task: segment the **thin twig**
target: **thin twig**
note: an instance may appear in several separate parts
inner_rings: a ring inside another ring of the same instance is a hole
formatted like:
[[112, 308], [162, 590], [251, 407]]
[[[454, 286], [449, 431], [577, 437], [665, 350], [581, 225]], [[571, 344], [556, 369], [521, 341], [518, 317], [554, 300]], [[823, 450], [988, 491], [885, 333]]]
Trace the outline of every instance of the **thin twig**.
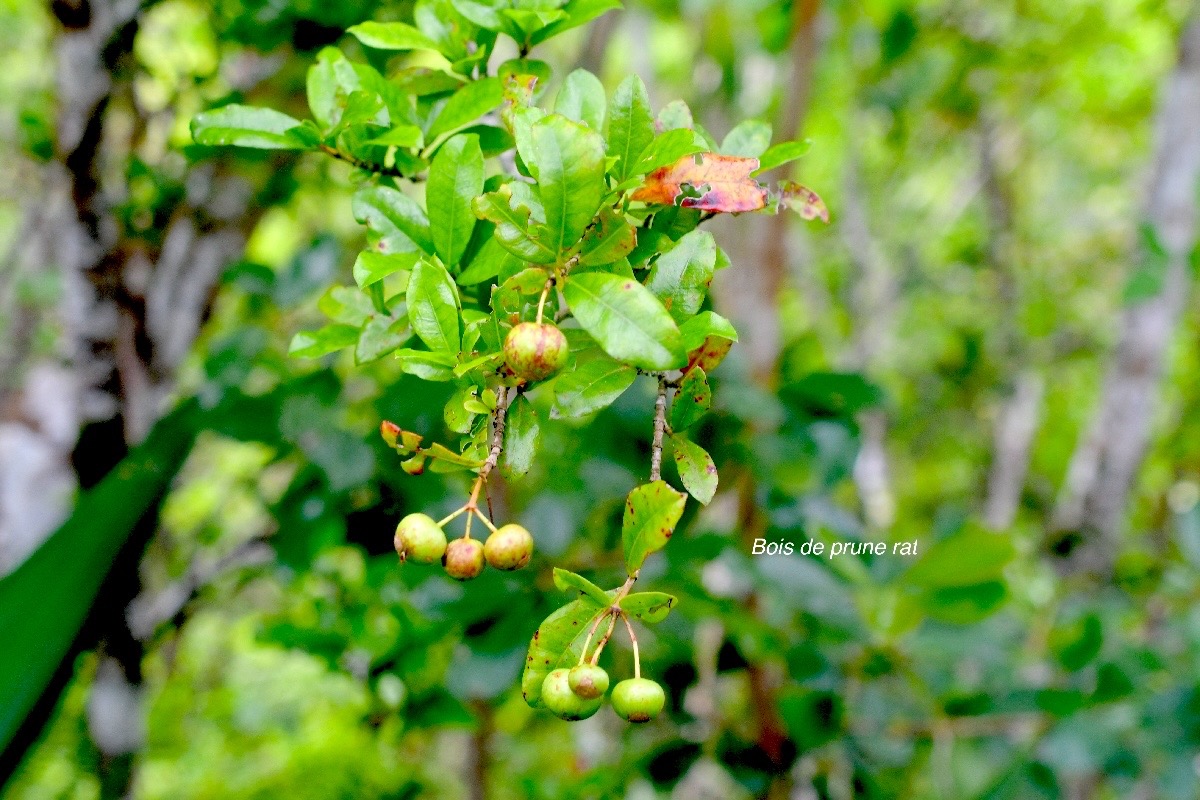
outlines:
[[668, 384], [665, 374], [658, 374], [658, 392], [655, 404], [654, 431], [652, 442], [650, 477], [651, 482], [659, 481], [661, 477], [661, 471], [663, 448], [663, 440], [666, 428], [666, 412]]
[[497, 395], [497, 405], [492, 414], [492, 439], [490, 451], [478, 474], [481, 484], [496, 466], [503, 449], [503, 440], [506, 422], [506, 415], [510, 403], [509, 392], [509, 387], [499, 386], [496, 391]]
[[418, 183], [424, 179], [420, 176], [410, 176], [405, 174], [397, 168], [386, 166], [365, 161], [343, 152], [334, 147], [324, 144], [320, 145], [321, 151], [336, 159], [346, 162], [356, 167], [376, 174], [399, 178]]

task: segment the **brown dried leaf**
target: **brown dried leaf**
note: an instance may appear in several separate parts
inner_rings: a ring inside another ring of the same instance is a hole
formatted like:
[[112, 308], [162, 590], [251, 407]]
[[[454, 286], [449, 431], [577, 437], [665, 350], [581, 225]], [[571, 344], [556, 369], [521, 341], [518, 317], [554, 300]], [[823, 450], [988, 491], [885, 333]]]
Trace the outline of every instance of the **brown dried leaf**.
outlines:
[[831, 221], [829, 212], [823, 200], [811, 189], [792, 181], [783, 181], [779, 183], [780, 195], [780, 205], [796, 212], [805, 220], [819, 219], [827, 224]]
[[710, 153], [702, 153], [683, 157], [670, 166], [660, 168], [650, 173], [632, 196], [633, 200], [665, 205], [679, 205], [683, 207], [716, 212], [743, 212], [763, 209], [767, 203], [767, 190], [749, 175], [759, 167], [759, 159]]

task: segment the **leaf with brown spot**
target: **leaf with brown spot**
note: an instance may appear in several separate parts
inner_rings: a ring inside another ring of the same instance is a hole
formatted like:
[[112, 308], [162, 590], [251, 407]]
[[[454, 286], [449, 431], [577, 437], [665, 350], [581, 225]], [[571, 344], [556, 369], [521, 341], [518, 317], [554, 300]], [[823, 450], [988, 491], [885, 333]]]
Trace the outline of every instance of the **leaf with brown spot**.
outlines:
[[718, 476], [716, 467], [709, 453], [703, 448], [680, 435], [676, 434], [671, 437], [675, 462], [682, 482], [690, 494], [706, 506], [715, 494], [718, 484]]
[[664, 620], [677, 600], [674, 596], [657, 591], [634, 593], [626, 596], [618, 603], [626, 613], [644, 623], [655, 624]]
[[[563, 606], [544, 619], [531, 639], [526, 666], [522, 676], [522, 695], [530, 706], [536, 708], [540, 706], [541, 687], [546, 675], [556, 667], [573, 665], [579, 658], [590, 622], [594, 619], [607, 604], [601, 604], [591, 597], [585, 594]], [[615, 598], [615, 591], [608, 594]]]
[[712, 393], [705, 371], [701, 368], [695, 367], [686, 372], [682, 378], [678, 389], [674, 396], [671, 411], [671, 429], [680, 433], [701, 419], [711, 407]]
[[653, 204], [674, 205], [706, 211], [723, 212], [743, 212], [759, 210], [767, 206], [767, 189], [751, 177], [751, 173], [759, 168], [759, 159], [710, 153], [683, 156], [671, 166], [659, 168], [648, 175], [641, 186], [632, 194], [631, 199]]
[[823, 200], [812, 190], [802, 185], [792, 181], [781, 181], [779, 185], [780, 194], [779, 199], [780, 208], [787, 208], [796, 212], [805, 220], [819, 219], [827, 224], [831, 221], [828, 209]]
[[669, 540], [683, 512], [687, 496], [660, 480], [636, 488], [628, 495], [622, 529], [622, 538], [628, 574], [633, 575], [640, 569], [647, 556], [665, 546]]

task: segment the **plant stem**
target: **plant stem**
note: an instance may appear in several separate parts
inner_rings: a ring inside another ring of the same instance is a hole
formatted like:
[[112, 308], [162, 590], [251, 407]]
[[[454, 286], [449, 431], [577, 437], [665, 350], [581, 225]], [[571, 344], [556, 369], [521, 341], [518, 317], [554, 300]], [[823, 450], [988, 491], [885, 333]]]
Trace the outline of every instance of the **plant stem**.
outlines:
[[356, 167], [376, 174], [405, 179], [414, 182], [420, 182], [423, 178], [406, 175], [395, 167], [388, 167], [359, 159], [328, 145], [322, 144], [320, 150], [334, 158], [350, 164]]
[[548, 295], [555, 283], [554, 278], [548, 278], [545, 284], [540, 297], [537, 310], [536, 321], [538, 325], [542, 325], [545, 304], [548, 298]]
[[609, 609], [605, 609], [598, 614], [588, 633], [579, 658], [578, 664], [583, 664], [587, 656], [587, 652], [593, 638], [599, 626], [609, 613]]
[[631, 641], [634, 659], [634, 675], [635, 679], [640, 679], [641, 675], [640, 670], [640, 657], [637, 639], [627, 614], [622, 611], [620, 617], [625, 624]]
[[606, 611], [610, 621], [608, 628], [603, 636], [599, 641], [593, 653], [591, 661], [593, 665], [597, 665], [601, 653], [615, 630], [617, 615], [610, 609]]
[[652, 442], [650, 478], [651, 482], [661, 480], [661, 472], [663, 445], [663, 440], [666, 428], [666, 414], [668, 383], [665, 374], [658, 373], [658, 392], [655, 404], [654, 431]]

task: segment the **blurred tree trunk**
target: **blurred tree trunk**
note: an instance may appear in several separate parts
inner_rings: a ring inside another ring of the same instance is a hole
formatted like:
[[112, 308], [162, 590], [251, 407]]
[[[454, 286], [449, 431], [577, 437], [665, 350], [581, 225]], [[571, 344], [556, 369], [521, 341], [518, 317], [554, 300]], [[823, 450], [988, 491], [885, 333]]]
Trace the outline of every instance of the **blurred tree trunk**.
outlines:
[[[716, 277], [714, 289], [719, 305], [728, 312], [740, 333], [739, 357], [744, 359], [753, 384], [761, 390], [772, 391], [777, 383], [782, 344], [779, 308], [781, 291], [796, 259], [788, 246], [794, 241], [789, 214], [752, 216], [739, 218], [736, 225], [721, 216], [714, 220], [718, 235], [735, 267]], [[807, 113], [816, 59], [819, 49], [820, 0], [798, 0], [792, 7], [792, 26], [787, 73], [780, 84], [784, 94], [774, 127], [774, 139], [778, 141], [800, 138]], [[751, 700], [758, 728], [757, 744], [770, 761], [783, 769], [783, 755], [788, 736], [777, 713], [770, 673], [757, 664], [751, 664], [748, 670]], [[755, 477], [743, 471], [737, 478], [739, 528], [747, 542], [763, 534], [767, 523], [759, 507]], [[782, 779], [773, 783], [768, 797], [787, 797], [787, 781]], [[746, 600], [746, 613], [757, 615], [757, 598], [752, 592]]]
[[[1103, 573], [1110, 569], [1119, 533], [1125, 524], [1131, 491], [1147, 450], [1166, 354], [1188, 295], [1190, 258], [1196, 242], [1197, 189], [1200, 178], [1200, 18], [1192, 20], [1182, 33], [1177, 66], [1168, 77], [1158, 115], [1156, 152], [1144, 218], [1166, 260], [1161, 286], [1154, 296], [1132, 302], [1123, 313], [1116, 349], [1112, 354], [1092, 423], [1073, 456], [1051, 526], [1062, 535], [1055, 550], [1064, 557], [1064, 570]], [[1143, 249], [1141, 259], [1160, 257]]]
[[[1016, 324], [1013, 313], [1001, 314], [997, 333], [999, 360], [1003, 374], [1012, 376], [999, 405], [993, 428], [992, 460], [987, 480], [983, 511], [984, 523], [993, 530], [1006, 530], [1015, 520], [1026, 481], [1033, 444], [1041, 417], [1042, 377], [1029, 362], [1028, 344]], [[1014, 199], [1002, 165], [1002, 134], [999, 123], [984, 112], [979, 123], [980, 182], [988, 218], [987, 259], [997, 285], [996, 300], [1001, 308], [1016, 309], [1022, 301], [1017, 270], [1021, 256], [1017, 243], [1013, 207]]]
[[[62, 29], [54, 42], [58, 107], [54, 158], [42, 169], [42, 193], [31, 199], [27, 233], [11, 258], [18, 270], [59, 271], [63, 288], [57, 313], [64, 335], [57, 361], [21, 366], [25, 380], [3, 384], [4, 427], [0, 429], [0, 454], [15, 445], [20, 453], [46, 453], [42, 458], [0, 458], [0, 567], [13, 569], [70, 513], [71, 491], [54, 492], [35, 518], [15, 502], [30, 485], [93, 487], [166, 412], [176, 372], [199, 331], [221, 272], [242, 250], [254, 215], [247, 212], [252, 191], [245, 180], [222, 175], [211, 162], [190, 171], [186, 199], [167, 211], [161, 226], [143, 235], [131, 236], [113, 210], [125, 199], [126, 159], [137, 150], [145, 119], [134, 95], [133, 45], [141, 12], [151, 3], [122, 0], [58, 0], [51, 8]], [[114, 563], [95, 566], [110, 572], [99, 602], [74, 650], [98, 646], [103, 655], [88, 706], [89, 730], [101, 756], [103, 796], [120, 797], [127, 794], [132, 752], [140, 745], [139, 669], [144, 650], [125, 623], [126, 609], [140, 589], [138, 564], [158, 521], [152, 513], [137, 526]], [[13, 745], [22, 752], [36, 740], [70, 674], [71, 655]], [[55, 391], [39, 389], [48, 379]], [[54, 421], [51, 436], [45, 419]], [[23, 415], [10, 409], [32, 409]]]
[[[839, 229], [854, 271], [851, 288], [852, 348], [850, 367], [861, 372], [870, 374], [889, 348], [893, 337], [896, 286], [892, 267], [872, 228], [867, 198], [863, 188], [857, 146], [849, 143], [845, 170], [844, 206], [839, 210]], [[878, 530], [890, 527], [894, 519], [895, 509], [886, 444], [888, 423], [883, 409], [873, 408], [858, 415], [861, 444], [852, 472], [865, 518], [870, 527]]]

